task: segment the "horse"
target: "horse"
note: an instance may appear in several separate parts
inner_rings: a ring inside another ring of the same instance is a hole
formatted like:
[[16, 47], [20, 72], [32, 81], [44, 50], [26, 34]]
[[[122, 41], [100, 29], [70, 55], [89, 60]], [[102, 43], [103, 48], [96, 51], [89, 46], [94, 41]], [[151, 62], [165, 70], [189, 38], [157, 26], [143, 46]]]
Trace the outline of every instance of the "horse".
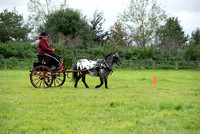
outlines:
[[113, 72], [113, 71], [112, 67], [115, 62], [119, 67], [120, 65], [121, 67], [122, 63], [118, 54], [119, 53], [113, 52], [112, 52], [103, 59], [97, 60], [98, 61], [94, 61], [87, 59], [81, 59], [76, 62], [73, 68], [73, 70], [86, 70], [88, 71], [80, 72], [73, 72], [73, 76], [72, 78], [75, 82], [75, 83], [74, 87], [77, 88], [78, 81], [82, 78], [82, 82], [83, 82], [86, 88], [89, 88], [85, 80], [86, 76], [86, 74], [97, 77], [101, 78], [100, 79], [100, 84], [95, 87], [96, 88], [100, 88], [104, 83], [105, 80], [105, 88], [108, 89], [107, 82], [108, 77], [111, 72]]

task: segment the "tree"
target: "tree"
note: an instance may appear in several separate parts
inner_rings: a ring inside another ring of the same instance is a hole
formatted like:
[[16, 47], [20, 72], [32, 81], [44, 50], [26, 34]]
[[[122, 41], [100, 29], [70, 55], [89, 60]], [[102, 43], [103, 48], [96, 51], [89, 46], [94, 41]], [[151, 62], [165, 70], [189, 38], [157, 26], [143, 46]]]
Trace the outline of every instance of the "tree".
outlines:
[[64, 0], [60, 3], [56, 0], [44, 0], [46, 1], [42, 0], [43, 1], [39, 0], [30, 0], [28, 3], [29, 17], [29, 24], [33, 29], [33, 33], [34, 31], [36, 35], [39, 32], [41, 32], [41, 28], [43, 28], [45, 23], [46, 23], [47, 19], [47, 15], [49, 15], [57, 10], [59, 10], [63, 9], [67, 7], [66, 0]]
[[187, 60], [200, 60], [200, 28], [197, 28], [196, 30], [192, 32], [191, 37], [189, 43], [190, 44], [186, 47], [184, 55]]
[[131, 0], [130, 3], [129, 7], [121, 14], [118, 17], [126, 27], [128, 29], [128, 33], [132, 35], [134, 39], [136, 45], [144, 48], [145, 47], [152, 42], [155, 38], [155, 34], [156, 30], [160, 25], [161, 22], [165, 20], [166, 16], [165, 11], [161, 9], [161, 4], [158, 4], [156, 0]]
[[125, 46], [131, 46], [131, 45], [133, 41], [130, 35], [128, 35], [122, 23], [118, 21], [119, 22], [115, 22], [113, 26], [110, 27], [110, 41], [111, 41], [118, 45]]
[[188, 36], [185, 36], [183, 29], [180, 24], [180, 22], [179, 22], [177, 17], [175, 18], [176, 17], [171, 17], [169, 18], [168, 18], [164, 26], [163, 24], [157, 31], [157, 34], [159, 38], [160, 42], [160, 46], [167, 50], [179, 49], [179, 50], [183, 49], [184, 46], [188, 38]]
[[192, 32], [190, 40], [190, 44], [199, 45], [200, 45], [200, 28], [197, 28], [196, 30]]
[[103, 12], [98, 12], [98, 10], [96, 10], [93, 15], [93, 17], [91, 21], [90, 20], [91, 28], [92, 32], [93, 30], [93, 40], [95, 44], [99, 44], [103, 43], [106, 36], [108, 36], [108, 31], [105, 31], [103, 28], [103, 24], [105, 21], [104, 17], [102, 16], [104, 15]]
[[78, 37], [79, 36], [85, 44], [87, 40], [88, 41], [91, 41], [92, 37], [92, 36], [89, 25], [84, 16], [77, 10], [76, 10], [69, 8], [64, 9], [56, 11], [47, 16], [47, 20], [45, 24], [44, 23], [44, 27], [43, 31], [46, 31], [50, 33], [62, 33], [64, 36], [71, 35]]
[[4, 43], [8, 41], [24, 40], [27, 39], [27, 36], [30, 31], [30, 27], [29, 29], [28, 25], [24, 24], [23, 16], [16, 13], [18, 12], [15, 11], [9, 12], [7, 9], [0, 13], [0, 41]]

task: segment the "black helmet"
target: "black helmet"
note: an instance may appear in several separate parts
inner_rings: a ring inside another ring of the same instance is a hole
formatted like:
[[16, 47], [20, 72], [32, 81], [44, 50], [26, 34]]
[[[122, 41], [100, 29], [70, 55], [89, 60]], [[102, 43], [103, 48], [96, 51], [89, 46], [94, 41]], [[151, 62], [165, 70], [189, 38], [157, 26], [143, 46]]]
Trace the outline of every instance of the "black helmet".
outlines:
[[43, 32], [39, 35], [42, 36], [49, 36], [48, 33], [44, 32]]

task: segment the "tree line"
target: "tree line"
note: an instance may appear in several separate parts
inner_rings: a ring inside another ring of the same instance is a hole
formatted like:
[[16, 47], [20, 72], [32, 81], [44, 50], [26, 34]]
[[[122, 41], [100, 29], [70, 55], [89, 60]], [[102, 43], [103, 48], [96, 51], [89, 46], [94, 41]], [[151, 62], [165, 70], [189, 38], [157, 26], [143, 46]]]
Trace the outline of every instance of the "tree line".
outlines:
[[50, 35], [49, 41], [54, 47], [70, 36], [74, 36], [61, 47], [57, 49], [57, 53], [63, 56], [67, 55], [94, 58], [101, 58], [111, 51], [117, 51], [125, 59], [135, 60], [140, 59], [165, 60], [200, 60], [200, 28], [195, 29], [190, 36], [185, 34], [178, 18], [179, 17], [168, 17], [162, 7], [162, 3], [158, 3], [157, 0], [131, 0], [127, 8], [123, 12], [118, 14], [116, 22], [107, 30], [102, 27], [105, 22], [103, 11], [95, 11], [92, 18], [88, 19], [80, 10], [74, 9], [67, 6], [66, 0], [64, 0], [60, 3], [50, 0], [40, 1], [42, 0], [30, 0], [28, 3], [28, 8], [30, 13], [28, 22], [25, 22], [22, 15], [18, 14], [16, 10], [12, 11], [8, 11], [7, 9], [0, 13], [0, 57], [9, 58], [9, 57], [28, 58], [35, 57], [35, 53], [37, 53], [37, 43], [28, 43], [37, 40], [39, 33], [42, 31], [48, 32]]

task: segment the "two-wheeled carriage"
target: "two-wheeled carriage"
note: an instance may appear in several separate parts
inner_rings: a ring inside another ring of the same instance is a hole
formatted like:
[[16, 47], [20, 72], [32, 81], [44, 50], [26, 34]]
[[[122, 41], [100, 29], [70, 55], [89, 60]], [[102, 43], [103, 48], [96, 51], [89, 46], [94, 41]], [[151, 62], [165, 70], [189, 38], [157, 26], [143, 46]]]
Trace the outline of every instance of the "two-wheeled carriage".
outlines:
[[68, 78], [68, 73], [77, 72], [83, 72], [88, 70], [69, 70], [72, 66], [72, 58], [64, 58], [63, 62], [62, 60], [62, 65], [60, 69], [54, 67], [56, 66], [53, 66], [53, 61], [51, 58], [44, 54], [38, 54], [38, 62], [34, 62], [33, 65], [33, 69], [30, 74], [30, 80], [32, 84], [35, 88], [47, 88], [52, 86], [57, 87], [62, 86], [64, 83], [66, 79], [66, 75]]

